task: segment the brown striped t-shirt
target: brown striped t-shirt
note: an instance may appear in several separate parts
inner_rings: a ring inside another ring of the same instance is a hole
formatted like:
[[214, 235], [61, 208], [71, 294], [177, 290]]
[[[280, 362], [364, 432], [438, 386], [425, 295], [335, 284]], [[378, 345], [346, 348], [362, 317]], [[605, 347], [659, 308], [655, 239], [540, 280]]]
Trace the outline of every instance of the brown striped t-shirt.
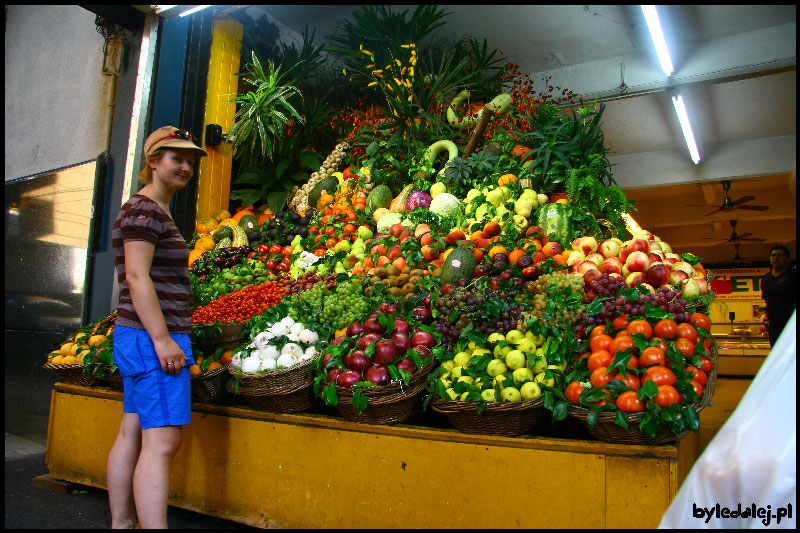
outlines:
[[184, 239], [168, 214], [153, 200], [141, 194], [134, 194], [122, 207], [115, 221], [112, 231], [112, 244], [115, 255], [115, 263], [120, 290], [118, 314], [115, 324], [141, 330], [145, 329], [134, 309], [125, 272], [124, 243], [128, 241], [148, 241], [156, 246], [151, 266], [150, 273], [169, 333], [189, 333], [192, 313], [193, 297], [188, 268], [189, 249]]

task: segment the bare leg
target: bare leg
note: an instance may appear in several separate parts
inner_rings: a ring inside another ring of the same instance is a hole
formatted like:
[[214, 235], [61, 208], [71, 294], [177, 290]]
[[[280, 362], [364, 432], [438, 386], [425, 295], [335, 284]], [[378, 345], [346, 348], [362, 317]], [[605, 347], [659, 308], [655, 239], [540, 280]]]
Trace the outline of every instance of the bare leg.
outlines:
[[134, 472], [140, 452], [142, 435], [137, 413], [124, 413], [118, 435], [108, 457], [107, 464], [107, 482], [110, 508], [112, 519], [112, 529], [132, 529], [135, 522], [135, 516], [133, 492], [133, 482]]
[[138, 516], [143, 529], [167, 529], [167, 506], [170, 471], [174, 456], [180, 446], [181, 438], [181, 426], [167, 426], [142, 430], [142, 447], [133, 477], [133, 491]]

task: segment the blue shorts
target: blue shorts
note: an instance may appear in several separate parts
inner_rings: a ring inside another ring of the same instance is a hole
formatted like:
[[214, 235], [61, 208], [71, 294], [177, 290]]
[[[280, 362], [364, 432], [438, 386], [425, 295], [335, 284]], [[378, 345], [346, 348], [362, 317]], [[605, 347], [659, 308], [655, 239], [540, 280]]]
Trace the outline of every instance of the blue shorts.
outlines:
[[123, 409], [125, 413], [134, 413], [138, 414], [141, 429], [177, 425], [190, 424], [191, 396], [189, 366], [194, 365], [189, 334], [170, 334], [171, 338], [176, 341], [186, 355], [186, 365], [177, 376], [165, 373], [162, 369], [150, 337], [147, 331], [121, 326], [116, 326], [113, 333], [113, 350], [114, 360], [123, 379]]

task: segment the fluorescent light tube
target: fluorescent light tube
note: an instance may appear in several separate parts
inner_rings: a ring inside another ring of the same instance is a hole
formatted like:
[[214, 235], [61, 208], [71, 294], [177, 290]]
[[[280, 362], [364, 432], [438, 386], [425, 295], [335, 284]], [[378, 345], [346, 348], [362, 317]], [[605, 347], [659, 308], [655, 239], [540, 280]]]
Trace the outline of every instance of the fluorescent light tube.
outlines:
[[179, 16], [182, 17], [190, 15], [196, 12], [206, 8], [211, 7], [211, 5], [198, 5], [198, 6], [180, 13]]
[[681, 126], [685, 141], [692, 159], [695, 164], [699, 164], [700, 157], [684, 102], [682, 96], [672, 96], [672, 101]]
[[662, 69], [667, 77], [671, 76], [674, 69], [657, 12], [655, 5], [640, 5], [660, 62]]
[[643, 230], [641, 227], [633, 217], [627, 213], [622, 213], [621, 218], [625, 221], [627, 229], [632, 236]]

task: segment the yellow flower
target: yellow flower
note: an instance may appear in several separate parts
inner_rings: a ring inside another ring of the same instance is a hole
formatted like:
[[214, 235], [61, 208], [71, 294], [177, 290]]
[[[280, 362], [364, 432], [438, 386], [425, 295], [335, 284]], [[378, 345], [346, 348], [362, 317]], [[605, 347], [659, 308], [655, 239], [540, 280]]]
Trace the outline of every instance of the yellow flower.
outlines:
[[369, 64], [371, 65], [367, 65], [366, 68], [372, 68], [376, 65], [373, 64]]
[[370, 83], [369, 82], [368, 87], [376, 86], [377, 84], [378, 83], [374, 81]]
[[411, 45], [407, 45], [408, 44], [404, 45], [401, 45], [402, 48], [410, 48]]
[[409, 67], [408, 69], [408, 73], [410, 77], [414, 77], [414, 69], [413, 67]]
[[363, 48], [363, 44], [360, 44], [359, 48], [361, 52], [365, 54], [366, 55], [372, 55], [372, 52]]
[[398, 59], [395, 59], [395, 61], [398, 66], [402, 66], [402, 62]]
[[417, 58], [415, 56], [410, 58], [409, 63], [413, 66], [415, 66], [417, 62]]
[[404, 80], [404, 85], [411, 90], [412, 86], [411, 80], [407, 79]]
[[342, 71], [343, 75], [347, 75], [346, 71], [347, 70], [343, 68]]
[[409, 102], [411, 102], [413, 97], [413, 95], [409, 95], [408, 99], [406, 100]]
[[408, 67], [403, 67], [401, 70], [400, 75], [404, 75], [406, 72]]
[[399, 79], [395, 77], [394, 80], [397, 85], [403, 85], [403, 84]]

